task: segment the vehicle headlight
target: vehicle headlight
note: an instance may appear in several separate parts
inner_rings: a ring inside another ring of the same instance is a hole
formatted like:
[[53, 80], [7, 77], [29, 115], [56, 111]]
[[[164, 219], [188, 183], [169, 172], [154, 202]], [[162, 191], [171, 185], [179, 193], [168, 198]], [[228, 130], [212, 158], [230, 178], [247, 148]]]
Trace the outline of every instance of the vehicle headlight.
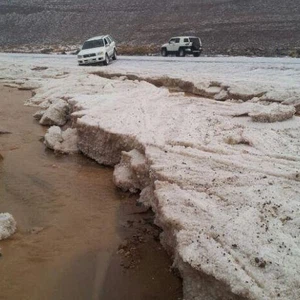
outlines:
[[82, 59], [84, 57], [82, 55], [78, 55], [78, 59]]
[[99, 52], [95, 54], [98, 56], [103, 55], [105, 53], [103, 52]]

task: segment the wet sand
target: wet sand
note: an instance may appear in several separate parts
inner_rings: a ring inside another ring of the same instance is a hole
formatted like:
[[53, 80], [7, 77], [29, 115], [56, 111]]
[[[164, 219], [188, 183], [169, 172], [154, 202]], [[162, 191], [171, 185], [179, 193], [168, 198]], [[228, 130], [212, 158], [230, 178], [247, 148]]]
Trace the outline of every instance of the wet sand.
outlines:
[[181, 299], [181, 280], [170, 271], [171, 261], [157, 240], [159, 230], [151, 222], [152, 214], [135, 205], [136, 197], [117, 190], [112, 181], [112, 169], [104, 167], [81, 155], [58, 155], [45, 148], [41, 139], [47, 128], [40, 126], [31, 116], [38, 109], [23, 106], [23, 101], [31, 96], [31, 92], [17, 90], [12, 88], [0, 86], [0, 129], [10, 130], [11, 134], [0, 134], [0, 153], [3, 157], [0, 161], [0, 212], [10, 212], [18, 222], [18, 232], [10, 238], [0, 242], [2, 256], [0, 260], [0, 299], [10, 300], [19, 299], [25, 300], [112, 299]]

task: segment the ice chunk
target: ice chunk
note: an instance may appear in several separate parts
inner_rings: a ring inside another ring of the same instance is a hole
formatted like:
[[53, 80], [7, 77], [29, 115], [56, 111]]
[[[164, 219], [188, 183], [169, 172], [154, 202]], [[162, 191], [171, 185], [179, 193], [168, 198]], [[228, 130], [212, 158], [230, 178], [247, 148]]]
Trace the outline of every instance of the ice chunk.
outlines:
[[55, 151], [65, 153], [75, 153], [79, 151], [77, 145], [77, 129], [68, 128], [67, 130], [63, 131], [57, 126], [54, 126], [50, 127], [45, 135], [45, 139], [44, 142], [47, 147]]
[[69, 109], [69, 105], [66, 101], [59, 99], [52, 104], [51, 104], [44, 114], [40, 120], [40, 124], [43, 125], [57, 125], [61, 126], [65, 124], [67, 121], [68, 116], [70, 108]]
[[145, 161], [145, 156], [138, 151], [134, 149], [133, 151], [127, 152], [123, 151], [122, 153], [121, 160], [119, 164], [115, 166], [114, 173], [114, 181], [116, 185], [120, 188], [125, 191], [136, 192], [143, 189], [147, 184], [148, 173], [147, 167]]
[[47, 147], [53, 150], [63, 141], [61, 129], [59, 126], [51, 126], [47, 131], [44, 138], [44, 142]]
[[257, 105], [253, 111], [249, 113], [249, 115], [255, 123], [256, 122], [261, 122], [265, 123], [270, 122], [268, 123], [283, 121], [292, 118], [296, 112], [296, 110], [294, 106], [278, 104], [277, 103], [273, 103], [269, 105]]
[[220, 101], [224, 101], [230, 98], [229, 97], [229, 96], [227, 91], [225, 90], [221, 90], [220, 92], [214, 95], [214, 99]]
[[235, 83], [230, 86], [228, 90], [230, 98], [246, 101], [247, 101], [255, 97], [259, 97], [263, 96], [266, 92], [266, 91], [265, 87], [257, 83], [253, 84], [254, 83], [248, 83], [247, 85], [243, 84], [239, 84]]
[[295, 99], [288, 99], [282, 102], [283, 104], [292, 105], [295, 107], [297, 113], [299, 113], [300, 111], [300, 96]]
[[9, 237], [16, 232], [16, 222], [11, 214], [7, 213], [0, 213], [0, 240], [5, 239]]

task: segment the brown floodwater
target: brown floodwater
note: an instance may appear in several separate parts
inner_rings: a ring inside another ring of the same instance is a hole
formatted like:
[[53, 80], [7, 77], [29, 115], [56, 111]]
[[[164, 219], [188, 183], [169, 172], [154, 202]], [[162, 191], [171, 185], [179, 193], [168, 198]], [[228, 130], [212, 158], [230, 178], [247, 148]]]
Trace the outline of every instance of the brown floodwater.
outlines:
[[[31, 92], [21, 91], [12, 88], [0, 86], [0, 129], [12, 132], [8, 134], [0, 134], [0, 212], [10, 212], [18, 223], [18, 231], [7, 240], [0, 241], [1, 252], [0, 263], [0, 300], [48, 300], [133, 299], [181, 299], [181, 280], [170, 271], [171, 261], [156, 239], [157, 229], [149, 220], [154, 216], [135, 204], [136, 197], [117, 190], [112, 181], [112, 169], [100, 166], [95, 162], [81, 155], [58, 155], [45, 148], [42, 141], [46, 128], [39, 125], [32, 117], [37, 108], [23, 106], [23, 101], [31, 97]], [[126, 245], [120, 249], [120, 243]]]

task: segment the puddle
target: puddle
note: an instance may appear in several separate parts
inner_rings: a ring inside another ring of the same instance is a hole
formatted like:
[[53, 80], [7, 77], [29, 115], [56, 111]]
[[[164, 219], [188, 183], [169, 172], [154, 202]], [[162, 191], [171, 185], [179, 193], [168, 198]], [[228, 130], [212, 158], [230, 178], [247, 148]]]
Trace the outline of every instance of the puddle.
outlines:
[[[12, 134], [0, 134], [0, 154], [4, 157], [0, 161], [0, 212], [10, 212], [18, 222], [18, 232], [9, 239], [0, 242], [2, 257], [0, 257], [0, 300], [20, 299], [24, 300], [77, 299], [181, 299], [181, 281], [169, 271], [171, 262], [148, 227], [154, 226], [144, 220], [145, 215], [135, 203], [135, 197], [117, 190], [112, 181], [112, 169], [103, 167], [81, 155], [57, 155], [45, 148], [41, 140], [46, 128], [40, 126], [31, 116], [37, 109], [23, 106], [23, 101], [31, 96], [30, 92], [0, 86], [1, 91], [0, 102], [0, 129]], [[142, 241], [135, 244], [136, 252], [131, 252], [132, 263], [129, 268], [124, 262], [124, 258], [118, 250], [118, 245], [126, 240], [131, 241], [137, 235], [142, 236]], [[147, 218], [151, 217], [151, 213], [147, 212]]]

